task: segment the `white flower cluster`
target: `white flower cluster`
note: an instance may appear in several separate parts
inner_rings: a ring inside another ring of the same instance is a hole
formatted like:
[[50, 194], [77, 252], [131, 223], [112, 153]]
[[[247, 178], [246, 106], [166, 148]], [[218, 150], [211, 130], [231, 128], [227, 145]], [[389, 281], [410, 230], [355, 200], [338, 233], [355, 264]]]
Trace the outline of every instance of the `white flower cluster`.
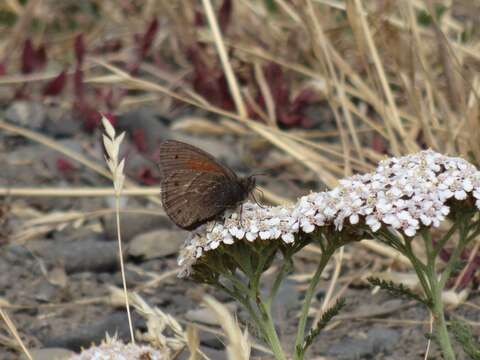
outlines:
[[98, 346], [93, 346], [87, 350], [83, 350], [80, 354], [72, 356], [67, 360], [127, 360], [125, 359], [136, 360], [150, 359], [153, 360], [165, 360], [170, 359], [169, 353], [164, 353], [149, 346], [143, 345], [125, 344], [115, 338], [112, 338]]
[[256, 204], [248, 203], [244, 204], [241, 213], [226, 213], [224, 223], [212, 222], [204, 225], [191, 234], [180, 254], [178, 264], [184, 268], [184, 274], [207, 251], [213, 250], [221, 244], [231, 244], [238, 240], [244, 239], [248, 241], [281, 239], [286, 243], [292, 243], [299, 231], [310, 233], [318, 227], [333, 225], [340, 232], [345, 224], [355, 225], [362, 221], [374, 232], [378, 231], [382, 225], [388, 226], [412, 238], [422, 225], [438, 227], [450, 210], [447, 204], [448, 199], [465, 200], [471, 194], [476, 200], [475, 205], [480, 210], [480, 172], [471, 164], [460, 158], [448, 157], [430, 150], [426, 150], [419, 153], [399, 158], [392, 158], [382, 161], [374, 172], [350, 177], [339, 181], [340, 185], [331, 191], [312, 193], [299, 199], [295, 205], [289, 207], [281, 206], [263, 208]]

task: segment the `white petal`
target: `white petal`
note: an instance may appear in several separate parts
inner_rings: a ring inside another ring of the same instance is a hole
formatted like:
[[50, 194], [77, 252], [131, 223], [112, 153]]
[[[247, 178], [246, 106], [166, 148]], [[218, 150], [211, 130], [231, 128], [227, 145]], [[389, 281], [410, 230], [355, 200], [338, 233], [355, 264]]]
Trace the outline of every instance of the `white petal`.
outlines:
[[282, 235], [282, 240], [286, 243], [293, 243], [294, 241], [294, 235], [291, 233], [287, 233]]

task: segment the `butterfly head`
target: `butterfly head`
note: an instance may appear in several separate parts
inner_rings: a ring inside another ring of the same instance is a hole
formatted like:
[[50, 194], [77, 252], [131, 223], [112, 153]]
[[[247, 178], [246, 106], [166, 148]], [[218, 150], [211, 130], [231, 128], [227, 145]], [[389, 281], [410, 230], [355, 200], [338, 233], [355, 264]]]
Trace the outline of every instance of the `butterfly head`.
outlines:
[[252, 193], [256, 186], [256, 178], [253, 176], [255, 175], [251, 175], [242, 179], [241, 180], [241, 185], [245, 194], [247, 196]]

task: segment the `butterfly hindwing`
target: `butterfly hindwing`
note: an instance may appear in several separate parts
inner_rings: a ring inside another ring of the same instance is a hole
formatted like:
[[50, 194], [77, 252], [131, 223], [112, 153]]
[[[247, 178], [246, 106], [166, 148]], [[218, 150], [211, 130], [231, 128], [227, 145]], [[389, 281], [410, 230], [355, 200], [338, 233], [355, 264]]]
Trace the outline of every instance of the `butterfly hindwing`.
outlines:
[[183, 228], [188, 230], [197, 227], [198, 225], [214, 218], [224, 211], [230, 205], [231, 200], [228, 199], [230, 193], [228, 179], [224, 176], [216, 173], [200, 172], [195, 172], [183, 170], [179, 170], [170, 175], [162, 181], [162, 201], [166, 212], [173, 222]]

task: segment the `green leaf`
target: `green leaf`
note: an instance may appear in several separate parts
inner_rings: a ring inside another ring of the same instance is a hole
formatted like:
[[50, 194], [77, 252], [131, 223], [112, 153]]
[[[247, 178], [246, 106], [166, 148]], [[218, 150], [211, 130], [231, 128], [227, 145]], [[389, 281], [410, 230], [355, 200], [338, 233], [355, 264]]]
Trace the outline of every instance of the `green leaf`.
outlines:
[[304, 348], [300, 349], [301, 353], [304, 354], [308, 347], [312, 344], [314, 340], [326, 326], [331, 320], [335, 316], [336, 316], [345, 305], [346, 304], [345, 299], [339, 298], [335, 304], [324, 312], [320, 320], [315, 328], [311, 329], [308, 335], [306, 336], [303, 347]]
[[402, 297], [406, 297], [420, 302], [424, 304], [430, 308], [430, 301], [426, 299], [415, 293], [407, 287], [402, 284], [397, 284], [392, 281], [388, 281], [378, 278], [374, 277], [370, 277], [366, 280], [373, 286], [377, 286], [395, 296]]
[[480, 360], [480, 348], [479, 344], [475, 339], [473, 335], [469, 326], [463, 321], [459, 319], [453, 319], [450, 323], [449, 327], [454, 336], [456, 340], [462, 347], [464, 351], [471, 359], [476, 360]]

